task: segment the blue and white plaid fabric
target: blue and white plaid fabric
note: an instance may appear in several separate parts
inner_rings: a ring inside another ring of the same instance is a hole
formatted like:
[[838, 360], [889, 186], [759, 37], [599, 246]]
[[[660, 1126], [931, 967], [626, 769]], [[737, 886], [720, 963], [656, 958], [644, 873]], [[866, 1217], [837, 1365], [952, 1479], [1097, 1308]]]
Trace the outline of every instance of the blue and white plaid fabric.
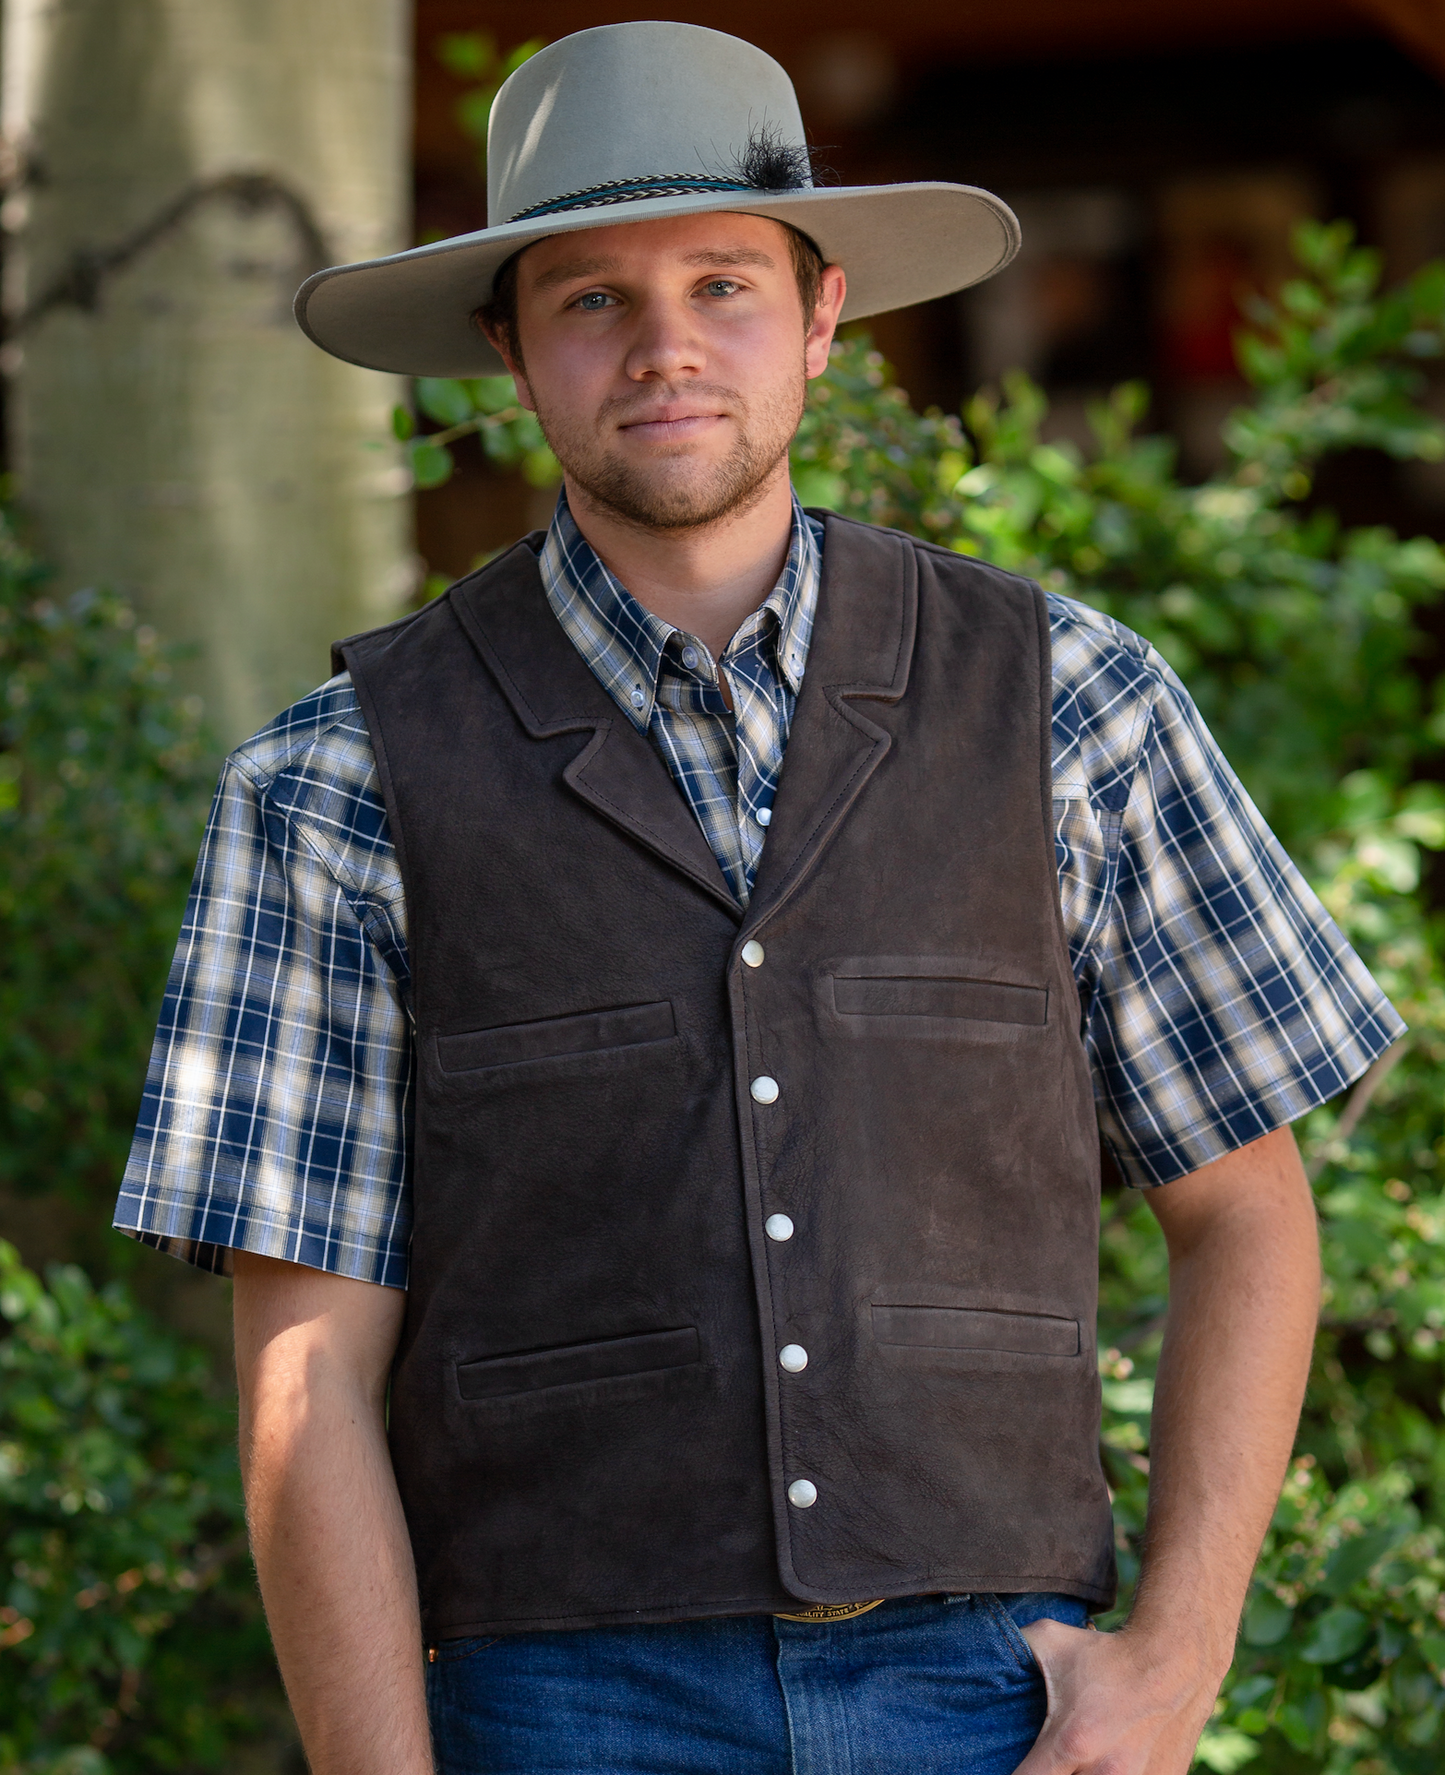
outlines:
[[[738, 901], [746, 906], [753, 885], [811, 639], [821, 559], [822, 525], [808, 518], [794, 498], [791, 547], [778, 583], [760, 608], [746, 619], [716, 663], [702, 641], [648, 612], [617, 581], [576, 528], [563, 492], [540, 557], [544, 587], [557, 618], [604, 688], [661, 753], [696, 817]], [[719, 686], [719, 673], [727, 682], [735, 715], [730, 714]]]
[[[225, 1271], [234, 1247], [400, 1288], [407, 1280], [412, 1062], [406, 910], [366, 727], [344, 674], [300, 701], [226, 762], [165, 997], [134, 1145], [115, 1216], [118, 1228], [201, 1266]], [[1065, 928], [1081, 993], [1101, 1128], [1125, 1176], [1137, 1186], [1164, 1185], [1342, 1092], [1402, 1031], [1402, 1023], [1257, 814], [1171, 670], [1141, 639], [1085, 606], [1051, 596], [1056, 847]], [[816, 537], [796, 520], [788, 567], [763, 616], [724, 655], [741, 716], [738, 754], [708, 723], [724, 728], [709, 663], [685, 664], [687, 638], [630, 610], [561, 512], [547, 543], [547, 590], [564, 627], [608, 689], [658, 744], [738, 886], [756, 863], [746, 811], [769, 805], [817, 601]], [[786, 686], [765, 681], [779, 658]]]

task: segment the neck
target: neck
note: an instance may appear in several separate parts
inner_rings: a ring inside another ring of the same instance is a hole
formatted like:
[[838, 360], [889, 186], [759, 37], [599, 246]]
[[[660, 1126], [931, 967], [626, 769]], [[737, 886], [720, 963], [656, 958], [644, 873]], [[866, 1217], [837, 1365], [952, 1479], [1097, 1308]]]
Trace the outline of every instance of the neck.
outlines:
[[645, 610], [699, 638], [718, 659], [742, 622], [764, 602], [778, 580], [787, 557], [791, 534], [791, 493], [785, 458], [748, 507], [703, 526], [682, 530], [650, 530], [622, 518], [594, 500], [567, 475], [565, 485], [573, 520], [601, 560]]

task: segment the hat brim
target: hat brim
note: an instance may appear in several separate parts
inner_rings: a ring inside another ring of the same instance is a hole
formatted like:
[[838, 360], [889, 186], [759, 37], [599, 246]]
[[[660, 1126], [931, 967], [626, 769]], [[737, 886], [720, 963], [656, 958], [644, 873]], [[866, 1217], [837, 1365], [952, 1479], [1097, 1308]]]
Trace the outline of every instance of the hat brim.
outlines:
[[361, 367], [416, 376], [467, 377], [496, 374], [504, 366], [471, 317], [490, 294], [495, 273], [512, 254], [545, 237], [606, 226], [714, 212], [756, 214], [795, 226], [814, 239], [828, 262], [842, 265], [849, 283], [842, 319], [859, 319], [935, 298], [979, 283], [1002, 269], [1017, 252], [1021, 234], [1014, 214], [1000, 199], [980, 189], [937, 181], [869, 187], [826, 187], [763, 195], [746, 192], [640, 200], [509, 223], [382, 258], [318, 271], [301, 286], [294, 303], [302, 330], [326, 352]]

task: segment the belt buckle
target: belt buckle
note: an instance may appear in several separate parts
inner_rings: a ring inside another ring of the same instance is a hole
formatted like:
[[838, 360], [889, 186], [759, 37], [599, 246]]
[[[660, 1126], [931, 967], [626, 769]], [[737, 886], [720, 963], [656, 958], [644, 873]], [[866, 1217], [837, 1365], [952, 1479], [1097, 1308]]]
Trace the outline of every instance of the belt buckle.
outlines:
[[775, 1618], [808, 1624], [830, 1624], [853, 1619], [878, 1607], [886, 1599], [880, 1598], [869, 1601], [847, 1604], [813, 1604], [798, 1612], [788, 1612], [774, 1611]]

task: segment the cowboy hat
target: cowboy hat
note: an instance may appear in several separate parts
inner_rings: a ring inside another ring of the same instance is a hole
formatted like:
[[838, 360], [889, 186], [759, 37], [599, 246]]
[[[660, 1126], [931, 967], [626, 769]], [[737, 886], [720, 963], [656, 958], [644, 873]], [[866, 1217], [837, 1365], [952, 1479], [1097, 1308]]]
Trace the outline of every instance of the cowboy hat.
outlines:
[[544, 237], [626, 222], [731, 210], [770, 218], [802, 230], [849, 278], [843, 319], [861, 318], [946, 294], [987, 279], [1008, 263], [1019, 247], [1018, 221], [1002, 200], [977, 188], [934, 182], [855, 187], [814, 186], [797, 99], [783, 67], [753, 45], [712, 29], [670, 22], [631, 22], [588, 29], [554, 42], [521, 65], [500, 88], [492, 109], [488, 138], [488, 228], [378, 259], [321, 270], [304, 282], [294, 302], [298, 323], [312, 340], [337, 358], [378, 370], [441, 378], [496, 374], [501, 362], [473, 319], [506, 259]]

